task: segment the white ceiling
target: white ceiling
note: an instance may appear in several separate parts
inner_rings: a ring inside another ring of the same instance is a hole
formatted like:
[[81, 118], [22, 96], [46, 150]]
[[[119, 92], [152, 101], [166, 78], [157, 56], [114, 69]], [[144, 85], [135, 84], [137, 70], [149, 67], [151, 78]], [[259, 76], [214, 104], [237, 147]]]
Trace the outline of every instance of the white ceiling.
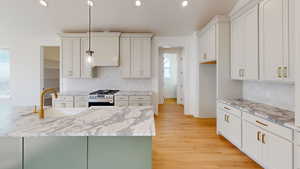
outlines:
[[[238, 0], [190, 0], [190, 4], [187, 8], [182, 8], [181, 3], [182, 0], [143, 0], [143, 6], [138, 8], [134, 6], [134, 0], [95, 0], [95, 5], [93, 9], [93, 29], [99, 31], [111, 31], [134, 32], [153, 32], [158, 35], [170, 36], [177, 35], [186, 35], [202, 27], [214, 16], [218, 14], [227, 14]], [[40, 6], [37, 0], [0, 0], [0, 33], [25, 34], [50, 34], [62, 32], [85, 32], [87, 28], [88, 11], [85, 0], [48, 0], [49, 6], [46, 8]]]

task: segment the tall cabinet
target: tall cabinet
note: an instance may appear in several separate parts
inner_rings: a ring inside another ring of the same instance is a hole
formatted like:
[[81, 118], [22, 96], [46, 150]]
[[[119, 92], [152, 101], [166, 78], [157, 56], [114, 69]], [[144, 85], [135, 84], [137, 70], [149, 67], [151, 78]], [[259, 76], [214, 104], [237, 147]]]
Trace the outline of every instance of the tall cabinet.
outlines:
[[120, 58], [121, 70], [121, 76], [124, 78], [151, 78], [151, 46], [152, 38], [153, 34], [133, 34], [127, 33], [121, 35], [120, 54], [121, 60]]
[[241, 80], [259, 80], [258, 65], [258, 34], [258, 5], [256, 5], [243, 14], [232, 17], [231, 28], [231, 75], [232, 79]]

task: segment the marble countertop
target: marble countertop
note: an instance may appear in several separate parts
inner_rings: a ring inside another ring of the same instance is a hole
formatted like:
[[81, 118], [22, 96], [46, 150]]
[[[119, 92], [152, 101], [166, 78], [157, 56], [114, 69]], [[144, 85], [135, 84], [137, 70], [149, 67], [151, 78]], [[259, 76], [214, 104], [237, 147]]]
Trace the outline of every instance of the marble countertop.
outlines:
[[114, 95], [116, 96], [152, 96], [153, 92], [151, 91], [121, 91], [123, 90], [119, 91], [119, 92]]
[[294, 129], [294, 127], [290, 125], [293, 124], [295, 120], [295, 113], [291, 111], [264, 104], [260, 103], [253, 102], [248, 100], [238, 99], [220, 99], [222, 100], [217, 100], [221, 103], [223, 103], [233, 107], [242, 111], [243, 112], [250, 113], [254, 115], [264, 119], [283, 126]]
[[97, 107], [87, 108], [83, 111], [77, 114], [64, 116], [60, 117], [56, 117], [46, 113], [44, 120], [39, 120], [38, 115], [31, 113], [33, 108], [27, 107], [12, 107], [0, 113], [0, 136], [21, 137], [44, 136], [155, 136], [154, 110], [149, 105], [144, 107]]

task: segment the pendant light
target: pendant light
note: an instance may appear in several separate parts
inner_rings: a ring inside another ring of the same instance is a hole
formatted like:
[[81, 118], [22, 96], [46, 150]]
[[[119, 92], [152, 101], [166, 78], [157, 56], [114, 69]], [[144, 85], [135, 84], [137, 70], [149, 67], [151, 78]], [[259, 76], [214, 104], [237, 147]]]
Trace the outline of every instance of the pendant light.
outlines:
[[91, 11], [93, 6], [93, 2], [92, 0], [88, 0], [87, 2], [89, 11], [89, 25], [88, 40], [88, 50], [86, 52], [87, 56], [86, 59], [87, 57], [87, 62], [90, 64], [92, 64], [93, 60], [93, 57], [94, 51], [91, 50]]

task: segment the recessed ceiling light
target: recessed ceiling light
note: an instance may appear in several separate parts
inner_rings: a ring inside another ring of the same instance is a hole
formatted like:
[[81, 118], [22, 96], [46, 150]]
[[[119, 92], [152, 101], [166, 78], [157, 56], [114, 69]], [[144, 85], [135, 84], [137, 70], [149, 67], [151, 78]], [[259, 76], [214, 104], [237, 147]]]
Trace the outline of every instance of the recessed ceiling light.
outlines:
[[184, 0], [182, 3], [182, 7], [184, 7], [188, 6], [189, 2], [186, 0]]
[[135, 6], [139, 7], [143, 4], [142, 3], [140, 0], [136, 0], [135, 2]]
[[94, 1], [92, 0], [87, 0], [87, 5], [91, 7], [95, 6], [94, 5]]
[[48, 3], [44, 0], [39, 0], [40, 5], [46, 7], [48, 6]]

